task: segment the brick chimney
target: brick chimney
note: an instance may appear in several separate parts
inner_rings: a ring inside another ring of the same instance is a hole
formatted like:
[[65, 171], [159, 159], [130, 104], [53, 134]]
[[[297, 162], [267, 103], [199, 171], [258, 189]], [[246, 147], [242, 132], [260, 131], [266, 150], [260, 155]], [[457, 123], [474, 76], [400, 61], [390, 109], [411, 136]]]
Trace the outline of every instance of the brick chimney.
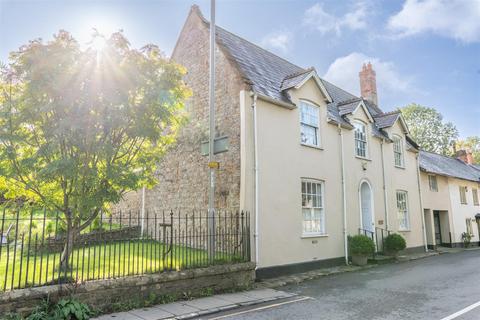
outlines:
[[362, 69], [359, 73], [360, 82], [361, 96], [365, 99], [377, 105], [378, 105], [377, 96], [376, 78], [376, 74], [372, 67], [371, 63], [369, 61], [368, 64], [363, 63]]
[[473, 159], [473, 155], [471, 150], [467, 150], [461, 149], [463, 150], [458, 150], [456, 153], [457, 158], [468, 164], [472, 164], [474, 163]]

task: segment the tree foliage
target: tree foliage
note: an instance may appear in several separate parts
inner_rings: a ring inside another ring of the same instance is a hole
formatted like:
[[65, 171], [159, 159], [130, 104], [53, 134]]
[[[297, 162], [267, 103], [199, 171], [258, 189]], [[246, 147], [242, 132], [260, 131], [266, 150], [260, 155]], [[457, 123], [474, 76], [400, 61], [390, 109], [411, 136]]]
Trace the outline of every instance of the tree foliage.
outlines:
[[451, 152], [453, 143], [458, 137], [458, 132], [455, 126], [450, 122], [444, 122], [443, 117], [436, 109], [423, 106], [416, 104], [410, 104], [400, 109], [405, 120], [409, 128], [411, 134], [413, 138], [423, 150], [451, 156]]
[[49, 207], [61, 211], [68, 230], [68, 239], [87, 227], [108, 204], [118, 202], [125, 192], [138, 189], [142, 186], [154, 184], [154, 171], [167, 147], [174, 142], [177, 131], [183, 120], [183, 104], [189, 93], [181, 79], [185, 70], [163, 56], [156, 46], [150, 45], [138, 50], [132, 48], [126, 38], [120, 33], [114, 33], [107, 40], [97, 33], [90, 42], [105, 39], [103, 50], [90, 46], [84, 49], [68, 32], [60, 31], [52, 40], [46, 43], [40, 40], [31, 41], [10, 55], [8, 68], [4, 68], [0, 85], [0, 175], [8, 195], [13, 196], [20, 193], [34, 198]]

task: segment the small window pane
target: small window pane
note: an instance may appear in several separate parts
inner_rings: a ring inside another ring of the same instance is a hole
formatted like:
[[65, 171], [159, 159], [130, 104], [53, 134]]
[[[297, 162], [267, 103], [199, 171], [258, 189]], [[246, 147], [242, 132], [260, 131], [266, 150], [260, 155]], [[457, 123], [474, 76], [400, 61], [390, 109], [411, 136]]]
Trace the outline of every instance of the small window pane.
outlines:
[[473, 201], [474, 205], [477, 206], [479, 205], [479, 201], [478, 190], [476, 189], [472, 189]]
[[316, 107], [305, 102], [301, 102], [300, 107], [300, 112], [301, 134], [301, 143], [317, 146], [319, 145], [318, 141], [319, 127], [319, 109]]
[[438, 188], [437, 177], [432, 175], [430, 175], [428, 176], [429, 182], [429, 186], [431, 191], [438, 192]]
[[303, 233], [306, 234], [312, 233], [319, 234], [325, 234], [325, 221], [323, 206], [323, 199], [322, 195], [323, 187], [323, 182], [302, 181], [302, 197]]
[[362, 157], [366, 157], [367, 155], [367, 143], [366, 130], [366, 126], [362, 123], [356, 122], [354, 126], [355, 126], [355, 130], [354, 134], [355, 138], [355, 149], [356, 155]]
[[405, 191], [397, 191], [396, 194], [397, 203], [397, 207], [399, 223], [399, 230], [409, 230], [410, 226], [409, 225], [409, 213], [408, 215], [407, 192]]
[[398, 137], [395, 137], [394, 140], [394, 146], [393, 144], [394, 152], [394, 156], [395, 166], [402, 167], [404, 166], [403, 159], [403, 150], [402, 139]]

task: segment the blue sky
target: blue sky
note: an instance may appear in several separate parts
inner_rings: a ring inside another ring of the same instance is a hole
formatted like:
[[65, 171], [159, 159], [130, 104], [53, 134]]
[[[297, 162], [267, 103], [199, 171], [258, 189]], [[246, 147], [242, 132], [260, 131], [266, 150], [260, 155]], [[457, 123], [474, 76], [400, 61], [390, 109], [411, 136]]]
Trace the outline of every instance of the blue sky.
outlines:
[[[412, 102], [436, 108], [459, 129], [461, 136], [480, 135], [480, 0], [379, 0], [347, 1], [329, 0], [307, 1], [267, 0], [259, 1], [217, 0], [217, 23], [227, 29], [278, 54], [303, 67], [314, 66], [320, 75], [355, 94], [359, 94], [358, 75], [362, 62], [371, 60], [376, 70], [380, 105], [386, 112]], [[81, 42], [87, 42], [93, 26], [101, 32], [110, 33], [122, 28], [135, 47], [140, 47], [147, 43], [158, 44], [166, 54], [170, 54], [190, 7], [194, 3], [199, 4], [207, 19], [209, 15], [209, 1], [114, 0], [81, 1], [73, 0], [0, 0], [0, 61], [6, 62], [8, 53], [31, 39], [37, 38], [50, 39], [60, 28], [69, 31]]]

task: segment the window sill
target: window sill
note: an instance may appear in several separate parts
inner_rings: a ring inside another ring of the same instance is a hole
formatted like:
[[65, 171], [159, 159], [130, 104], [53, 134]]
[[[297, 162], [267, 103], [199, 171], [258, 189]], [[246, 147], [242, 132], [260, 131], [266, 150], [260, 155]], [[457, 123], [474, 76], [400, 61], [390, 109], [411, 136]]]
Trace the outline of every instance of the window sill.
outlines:
[[396, 168], [401, 169], [405, 169], [405, 166], [401, 166], [395, 165]]
[[301, 146], [305, 146], [306, 147], [315, 149], [319, 150], [323, 150], [323, 147], [319, 146], [313, 145], [302, 143], [300, 143]]
[[360, 160], [369, 161], [373, 161], [369, 158], [364, 157], [360, 156], [357, 156], [357, 155], [354, 157]]
[[328, 234], [323, 234], [320, 233], [316, 234], [302, 234], [301, 238], [303, 239], [314, 238], [328, 237]]
[[399, 229], [398, 232], [411, 232], [411, 230], [409, 229]]

